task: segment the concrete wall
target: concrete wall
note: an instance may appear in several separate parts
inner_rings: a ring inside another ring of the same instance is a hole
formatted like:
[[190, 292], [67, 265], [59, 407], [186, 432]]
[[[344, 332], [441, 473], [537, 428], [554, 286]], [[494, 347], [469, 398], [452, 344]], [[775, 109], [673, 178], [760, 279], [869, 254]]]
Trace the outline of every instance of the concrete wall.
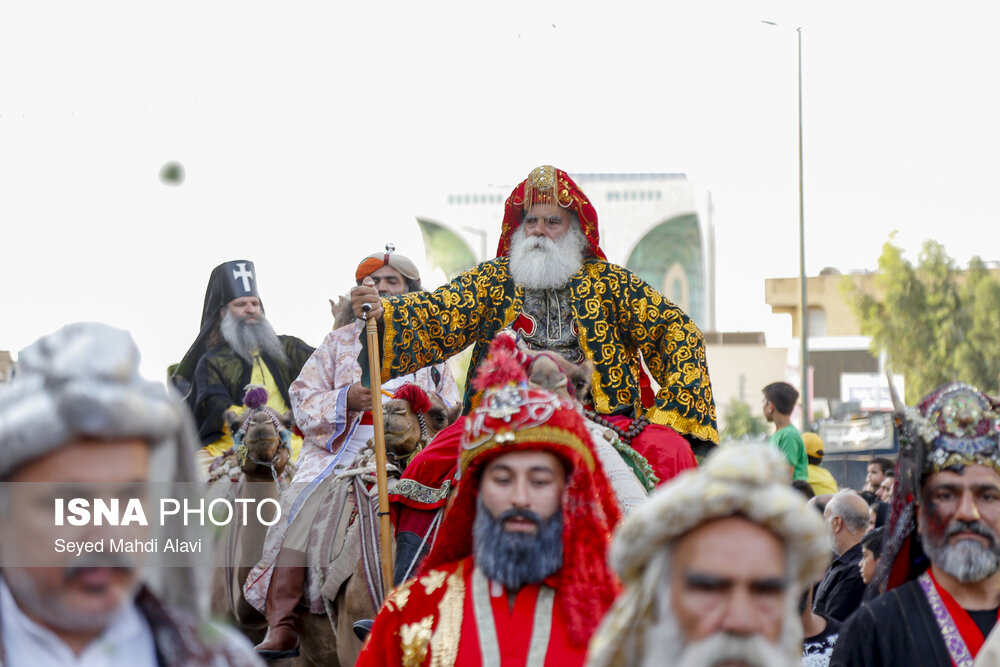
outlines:
[[706, 354], [718, 413], [720, 434], [725, 425], [723, 415], [726, 407], [732, 398], [738, 398], [751, 406], [753, 414], [762, 417], [762, 398], [761, 389], [770, 382], [785, 380], [788, 361], [788, 351], [784, 348], [770, 348], [762, 344], [730, 344], [707, 343]]

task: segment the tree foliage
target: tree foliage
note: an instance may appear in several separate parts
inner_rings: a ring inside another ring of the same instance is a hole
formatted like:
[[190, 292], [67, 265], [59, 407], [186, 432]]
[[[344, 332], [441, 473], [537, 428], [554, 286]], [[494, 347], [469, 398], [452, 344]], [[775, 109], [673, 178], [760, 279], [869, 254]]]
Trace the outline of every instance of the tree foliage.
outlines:
[[879, 257], [874, 294], [861, 289], [847, 276], [842, 284], [845, 298], [858, 318], [863, 334], [872, 337], [872, 353], [886, 352], [891, 370], [906, 377], [906, 402], [911, 405], [942, 383], [957, 380], [970, 383], [987, 392], [996, 392], [1000, 382], [1000, 282], [993, 278], [980, 258], [974, 256], [967, 271], [961, 271], [937, 241], [924, 241], [916, 266], [904, 258], [901, 249], [893, 245], [891, 235]]
[[723, 419], [725, 426], [721, 434], [724, 440], [764, 437], [767, 432], [767, 425], [764, 419], [753, 415], [749, 404], [734, 397], [723, 410]]

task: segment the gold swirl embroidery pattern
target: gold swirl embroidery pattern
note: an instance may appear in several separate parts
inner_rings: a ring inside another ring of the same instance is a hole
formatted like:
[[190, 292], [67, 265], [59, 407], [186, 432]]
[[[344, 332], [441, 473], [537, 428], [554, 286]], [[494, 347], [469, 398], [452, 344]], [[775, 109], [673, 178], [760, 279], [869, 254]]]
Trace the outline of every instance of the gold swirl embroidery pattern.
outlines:
[[[627, 269], [601, 260], [590, 260], [570, 282], [581, 350], [595, 365], [594, 399], [596, 411], [607, 414], [619, 406], [641, 408], [636, 356], [641, 353], [661, 389], [647, 415], [651, 421], [711, 442], [718, 442], [717, 419], [701, 332], [686, 314]], [[448, 358], [474, 342], [470, 370], [478, 366], [495, 334], [515, 319], [522, 306], [523, 294], [510, 277], [506, 256], [477, 265], [434, 293], [413, 293], [390, 299], [392, 307], [385, 310], [387, 318], [385, 366], [394, 377]], [[465, 412], [479, 402], [470, 384], [465, 397]]]
[[433, 616], [426, 616], [417, 623], [403, 624], [400, 628], [400, 642], [403, 667], [420, 667], [424, 662], [427, 656], [428, 646], [432, 637]]
[[[513, 320], [520, 311], [523, 296], [511, 279], [507, 267], [508, 258], [502, 257], [479, 265], [467, 271], [433, 293], [412, 293], [391, 299], [392, 309], [386, 309], [386, 316], [392, 318], [393, 336], [389, 335], [390, 325], [386, 324], [384, 378], [401, 375], [442, 360], [458, 353], [470, 344], [475, 344], [469, 368], [475, 368], [487, 351], [489, 343], [499, 331]], [[465, 398], [465, 411], [469, 410], [475, 393], [469, 384]]]
[[463, 561], [448, 578], [446, 584], [447, 589], [439, 605], [439, 622], [431, 640], [431, 667], [453, 667], [456, 661], [463, 619], [463, 614], [465, 599], [464, 571], [465, 563]]

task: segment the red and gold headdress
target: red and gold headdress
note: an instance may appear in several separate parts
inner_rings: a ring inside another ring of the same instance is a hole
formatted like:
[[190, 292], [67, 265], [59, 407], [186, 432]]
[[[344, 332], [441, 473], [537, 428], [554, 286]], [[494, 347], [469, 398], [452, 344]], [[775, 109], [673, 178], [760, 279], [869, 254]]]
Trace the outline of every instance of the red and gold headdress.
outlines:
[[563, 566], [556, 575], [572, 642], [585, 644], [618, 592], [618, 583], [606, 562], [611, 531], [621, 518], [614, 494], [593, 448], [581, 414], [576, 405], [546, 390], [527, 387], [524, 371], [508, 349], [495, 349], [477, 377], [477, 388], [485, 389], [481, 406], [468, 416], [460, 447], [461, 480], [452, 502], [443, 520], [439, 536], [422, 567], [426, 571], [473, 554], [473, 531], [481, 474], [492, 460], [507, 453], [518, 451], [546, 451], [560, 459], [567, 470], [567, 484], [562, 503], [563, 533]]
[[497, 253], [497, 257], [509, 255], [511, 237], [532, 205], [542, 203], [554, 203], [562, 208], [573, 211], [578, 218], [581, 229], [588, 242], [590, 253], [602, 259], [607, 259], [600, 247], [597, 213], [587, 197], [572, 179], [563, 171], [551, 166], [546, 165], [535, 168], [524, 181], [517, 186], [505, 202], [505, 210]]

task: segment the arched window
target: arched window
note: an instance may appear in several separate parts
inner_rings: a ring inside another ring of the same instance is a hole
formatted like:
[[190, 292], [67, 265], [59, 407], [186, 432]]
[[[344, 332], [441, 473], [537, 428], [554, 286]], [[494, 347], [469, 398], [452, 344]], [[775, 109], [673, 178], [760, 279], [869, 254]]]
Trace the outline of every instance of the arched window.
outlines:
[[690, 307], [690, 287], [687, 274], [683, 266], [679, 262], [674, 262], [667, 271], [664, 280], [662, 293], [667, 296], [670, 300], [687, 312]]

